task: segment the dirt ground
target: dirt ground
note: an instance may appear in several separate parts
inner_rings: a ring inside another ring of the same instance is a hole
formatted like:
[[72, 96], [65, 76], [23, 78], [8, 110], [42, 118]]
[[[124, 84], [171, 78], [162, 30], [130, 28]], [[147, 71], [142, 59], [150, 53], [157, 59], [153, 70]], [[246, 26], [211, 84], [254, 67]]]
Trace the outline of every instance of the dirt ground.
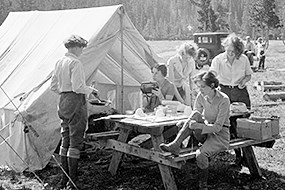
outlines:
[[[99, 150], [94, 153], [80, 159], [79, 168], [79, 175], [80, 185], [82, 190], [164, 190], [163, 185], [157, 164], [146, 160], [131, 156], [124, 156], [118, 171], [117, 175], [113, 176], [108, 172], [108, 167], [111, 157], [111, 150]], [[285, 158], [282, 163], [270, 163], [272, 155], [270, 149], [260, 148], [254, 148], [257, 155], [263, 152], [262, 160], [257, 156], [260, 164], [264, 179], [254, 179], [249, 175], [249, 171], [246, 167], [238, 168], [231, 167], [230, 164], [234, 159], [232, 152], [223, 152], [210, 161], [209, 189], [218, 190], [285, 190], [285, 177], [279, 174], [284, 173]], [[52, 160], [45, 169], [34, 173], [26, 172], [21, 174], [17, 174], [10, 170], [3, 168], [0, 170], [1, 174], [0, 181], [0, 190], [8, 189], [19, 190], [32, 190], [43, 189], [54, 190], [59, 189], [60, 173], [60, 169], [56, 163]], [[195, 163], [187, 162], [181, 170], [173, 169], [174, 174], [177, 186], [179, 190], [193, 190], [197, 189], [197, 168]], [[39, 177], [43, 183], [39, 183], [35, 176]], [[284, 152], [284, 147], [275, 147], [279, 149]]]

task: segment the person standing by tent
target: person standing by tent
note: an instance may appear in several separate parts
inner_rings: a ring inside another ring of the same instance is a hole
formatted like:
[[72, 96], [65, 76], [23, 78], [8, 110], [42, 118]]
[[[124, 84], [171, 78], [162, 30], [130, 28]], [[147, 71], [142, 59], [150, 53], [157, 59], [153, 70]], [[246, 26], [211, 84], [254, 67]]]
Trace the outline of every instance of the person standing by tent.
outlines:
[[256, 44], [257, 50], [257, 57], [259, 61], [258, 68], [260, 70], [264, 70], [265, 68], [265, 56], [266, 42], [264, 42], [262, 37], [259, 37], [257, 40], [257, 46]]
[[64, 45], [68, 51], [62, 58], [57, 61], [52, 78], [50, 87], [52, 91], [60, 94], [60, 99], [58, 107], [58, 114], [61, 121], [61, 134], [62, 140], [59, 153], [60, 155], [62, 167], [69, 176], [72, 181], [68, 181], [68, 177], [64, 174], [61, 183], [62, 188], [66, 186], [72, 189], [76, 188], [75, 186], [78, 179], [77, 172], [78, 164], [78, 160], [80, 157], [80, 151], [83, 145], [83, 138], [87, 123], [87, 114], [86, 95], [93, 93], [97, 94], [98, 90], [90, 86], [87, 86], [85, 82], [85, 76], [82, 63], [80, 62], [79, 57], [82, 53], [83, 49], [87, 46], [87, 41], [81, 37], [76, 35], [71, 35], [64, 43]]
[[253, 43], [254, 42], [251, 42], [250, 36], [246, 36], [245, 47], [245, 51], [244, 51], [250, 62], [250, 65], [253, 66], [254, 58], [253, 56], [255, 55], [255, 47]]
[[174, 83], [177, 88], [178, 91], [186, 104], [191, 106], [192, 104], [192, 100], [191, 96], [193, 83], [191, 79], [191, 77], [195, 75], [196, 68], [195, 65], [195, 58], [197, 54], [197, 46], [198, 45], [187, 42], [181, 45], [178, 49], [176, 54], [167, 61], [167, 65], [168, 67], [169, 73], [168, 77], [170, 81]]
[[[213, 59], [211, 65], [210, 70], [216, 73], [218, 80], [219, 78], [221, 91], [228, 95], [231, 103], [236, 102], [244, 102], [249, 110], [251, 105], [249, 94], [247, 89], [246, 84], [251, 78], [253, 72], [250, 66], [250, 62], [246, 55], [243, 54], [244, 50], [244, 46], [243, 42], [241, 38], [232, 33], [225, 39], [222, 43], [226, 51], [218, 55]], [[236, 132], [237, 124], [237, 117], [232, 116], [230, 119], [231, 128], [230, 126], [231, 138], [237, 138], [237, 130]], [[243, 163], [244, 159], [241, 154], [241, 150], [235, 148], [236, 158], [234, 166], [239, 166]]]

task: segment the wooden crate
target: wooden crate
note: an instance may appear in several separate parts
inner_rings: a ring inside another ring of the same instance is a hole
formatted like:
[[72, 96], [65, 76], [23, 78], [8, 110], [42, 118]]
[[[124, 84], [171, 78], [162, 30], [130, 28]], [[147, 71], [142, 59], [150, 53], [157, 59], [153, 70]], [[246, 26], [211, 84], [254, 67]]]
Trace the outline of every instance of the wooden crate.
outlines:
[[271, 128], [272, 136], [275, 137], [273, 136], [278, 136], [279, 134], [279, 130], [280, 128], [279, 123], [280, 117], [276, 116], [271, 116], [273, 117], [251, 117], [251, 119], [258, 121], [270, 120], [271, 122]]
[[244, 118], [240, 118], [242, 119], [237, 119], [237, 133], [238, 137], [249, 138], [257, 140], [265, 140], [271, 138], [272, 138], [272, 134], [271, 127], [272, 121], [268, 119], [260, 119], [249, 118], [251, 119]]

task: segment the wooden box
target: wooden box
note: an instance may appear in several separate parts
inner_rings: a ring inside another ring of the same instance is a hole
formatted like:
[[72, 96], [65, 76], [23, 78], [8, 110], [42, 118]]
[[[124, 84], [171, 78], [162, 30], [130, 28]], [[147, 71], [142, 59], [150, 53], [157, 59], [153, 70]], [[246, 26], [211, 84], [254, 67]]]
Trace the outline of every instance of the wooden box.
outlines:
[[268, 120], [272, 121], [271, 122], [271, 128], [272, 136], [275, 137], [273, 136], [278, 136], [279, 134], [279, 127], [280, 129], [279, 123], [280, 117], [276, 116], [272, 116], [270, 117], [251, 117], [251, 119], [253, 119], [257, 121]]
[[271, 127], [272, 121], [268, 119], [256, 119], [252, 118], [248, 119], [247, 118], [243, 118], [241, 119], [237, 119], [237, 136], [240, 137], [249, 138], [257, 140], [263, 140], [268, 139], [272, 137], [272, 132]]

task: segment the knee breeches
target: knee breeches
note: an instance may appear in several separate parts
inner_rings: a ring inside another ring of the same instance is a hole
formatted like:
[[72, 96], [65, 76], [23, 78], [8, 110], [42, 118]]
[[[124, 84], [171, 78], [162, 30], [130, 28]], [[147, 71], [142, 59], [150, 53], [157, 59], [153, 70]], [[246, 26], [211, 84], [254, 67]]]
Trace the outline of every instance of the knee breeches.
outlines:
[[61, 155], [66, 155], [69, 157], [79, 158], [81, 149], [83, 144], [83, 138], [87, 123], [87, 108], [86, 104], [85, 95], [81, 94], [77, 94], [72, 92], [68, 93], [61, 94], [60, 100], [58, 114], [62, 121], [61, 124], [61, 132], [62, 140], [60, 152]]

